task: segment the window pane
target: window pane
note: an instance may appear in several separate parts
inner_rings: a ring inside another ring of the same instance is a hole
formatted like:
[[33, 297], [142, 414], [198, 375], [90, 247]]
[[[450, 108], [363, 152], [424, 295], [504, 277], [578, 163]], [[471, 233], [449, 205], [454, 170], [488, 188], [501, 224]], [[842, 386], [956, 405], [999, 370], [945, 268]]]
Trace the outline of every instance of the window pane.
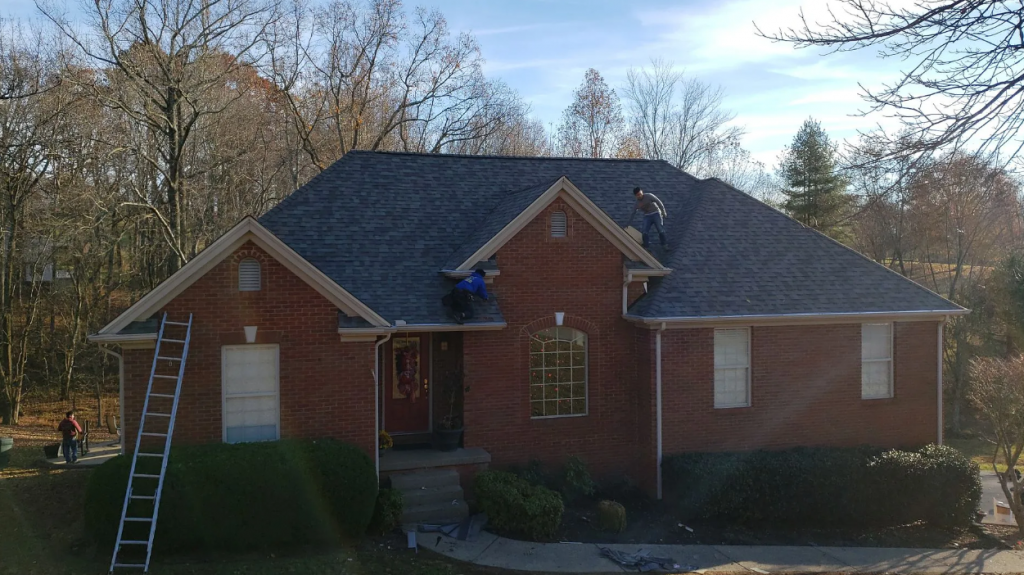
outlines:
[[539, 417], [544, 415], [543, 410], [543, 402], [531, 402], [531, 417]]
[[748, 339], [749, 332], [745, 329], [719, 329], [714, 332], [715, 340], [715, 367], [736, 367], [747, 366], [749, 355], [748, 351], [749, 343]]
[[715, 373], [714, 394], [716, 407], [748, 405], [747, 368], [730, 368], [728, 369], [716, 369]]
[[567, 326], [557, 326], [536, 332], [531, 338], [530, 381], [531, 416], [536, 417], [542, 416], [573, 415], [585, 413], [586, 383], [586, 334]]
[[542, 353], [530, 353], [530, 368], [538, 368], [543, 367], [543, 357], [544, 357]]
[[582, 414], [586, 413], [586, 399], [572, 399], [572, 410], [573, 414]]
[[891, 363], [887, 361], [880, 362], [866, 362], [862, 364], [862, 397], [887, 397], [891, 396], [890, 376], [890, 367]]
[[890, 324], [862, 324], [862, 359], [866, 360], [875, 359], [886, 359], [890, 358], [891, 349]]

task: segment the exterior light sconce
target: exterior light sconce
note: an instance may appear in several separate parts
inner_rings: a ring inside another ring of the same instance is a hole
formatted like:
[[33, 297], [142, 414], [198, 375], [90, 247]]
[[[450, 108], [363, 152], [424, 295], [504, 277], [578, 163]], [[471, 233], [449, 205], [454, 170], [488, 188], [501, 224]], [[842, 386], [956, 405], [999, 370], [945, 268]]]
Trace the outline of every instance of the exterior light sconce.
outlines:
[[257, 330], [257, 326], [244, 326], [244, 328], [246, 343], [255, 343], [256, 339]]
[[555, 318], [556, 326], [562, 326], [564, 322], [564, 318], [565, 314], [564, 312], [555, 312]]

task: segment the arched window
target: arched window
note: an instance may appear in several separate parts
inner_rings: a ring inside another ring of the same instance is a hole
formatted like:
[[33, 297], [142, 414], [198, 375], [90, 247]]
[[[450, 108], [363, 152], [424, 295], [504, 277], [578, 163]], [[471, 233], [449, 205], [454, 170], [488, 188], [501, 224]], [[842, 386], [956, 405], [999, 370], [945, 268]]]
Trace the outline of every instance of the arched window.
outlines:
[[238, 267], [238, 287], [239, 291], [261, 291], [261, 265], [256, 259], [250, 258], [246, 258], [239, 262]]
[[530, 346], [530, 393], [531, 417], [575, 416], [587, 414], [587, 336], [584, 332], [568, 327], [561, 326], [544, 329], [531, 335]]
[[562, 238], [567, 236], [567, 222], [566, 213], [562, 211], [556, 211], [551, 213], [551, 237]]

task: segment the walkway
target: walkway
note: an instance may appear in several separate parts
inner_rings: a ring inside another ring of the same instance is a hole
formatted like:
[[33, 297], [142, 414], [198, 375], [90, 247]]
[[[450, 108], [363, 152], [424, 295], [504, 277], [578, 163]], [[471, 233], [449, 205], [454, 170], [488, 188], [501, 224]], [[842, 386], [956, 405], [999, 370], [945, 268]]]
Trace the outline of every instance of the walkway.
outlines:
[[[94, 444], [90, 446], [89, 454], [83, 455], [79, 455], [78, 462], [73, 466], [87, 467], [100, 465], [120, 454], [120, 444], [116, 441], [99, 444]], [[62, 454], [56, 458], [45, 460], [48, 465], [61, 467], [67, 465]]]
[[[944, 550], [877, 548], [753, 546], [662, 545], [609, 544], [609, 548], [630, 553], [643, 549], [653, 556], [670, 557], [680, 566], [678, 572], [807, 573], [815, 572], [910, 573], [1024, 573], [1024, 552], [999, 550]], [[602, 556], [594, 544], [560, 543], [547, 544], [515, 541], [484, 532], [475, 542], [460, 541], [430, 533], [417, 533], [419, 546], [457, 560], [512, 570], [570, 573], [608, 573], [629, 572]]]

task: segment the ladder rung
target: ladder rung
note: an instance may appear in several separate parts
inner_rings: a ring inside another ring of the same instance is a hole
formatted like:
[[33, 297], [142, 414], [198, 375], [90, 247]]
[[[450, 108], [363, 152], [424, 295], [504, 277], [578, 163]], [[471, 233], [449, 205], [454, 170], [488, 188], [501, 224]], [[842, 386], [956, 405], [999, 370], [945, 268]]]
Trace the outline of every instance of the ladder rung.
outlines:
[[176, 361], [182, 361], [182, 359], [181, 358], [177, 358], [161, 356], [157, 356], [158, 361], [159, 360]]
[[160, 475], [152, 474], [145, 474], [137, 473], [133, 475], [133, 477], [146, 478], [160, 478]]
[[154, 374], [154, 377], [157, 378], [170, 379], [177, 380], [179, 376], [173, 375], [168, 375]]
[[148, 545], [149, 543], [148, 541], [140, 540], [123, 540], [119, 543], [123, 545], [125, 544], [132, 545]]
[[169, 435], [165, 433], [164, 433], [142, 432], [141, 435], [145, 436], [166, 437]]
[[176, 339], [164, 338], [160, 340], [161, 342], [180, 343], [185, 343], [185, 340]]
[[164, 455], [160, 453], [148, 453], [140, 452], [136, 455], [142, 457], [160, 457], [160, 458], [164, 457]]
[[126, 517], [125, 516], [124, 521], [133, 522], [152, 522], [153, 520], [152, 518], [132, 517]]
[[151, 394], [148, 394], [152, 397], [171, 398], [175, 397], [173, 396], [175, 395], [171, 394], [149, 393]]
[[144, 564], [131, 564], [115, 563], [114, 566], [116, 568], [140, 568], [145, 569], [147, 566]]
[[143, 496], [133, 495], [129, 497], [132, 499], [149, 500], [155, 500], [155, 496]]
[[187, 326], [191, 324], [187, 322], [176, 322], [168, 320], [165, 320], [164, 323], [166, 325], [170, 325]]
[[150, 416], [171, 417], [171, 414], [162, 413], [154, 412], [146, 412], [145, 416], [146, 415]]

